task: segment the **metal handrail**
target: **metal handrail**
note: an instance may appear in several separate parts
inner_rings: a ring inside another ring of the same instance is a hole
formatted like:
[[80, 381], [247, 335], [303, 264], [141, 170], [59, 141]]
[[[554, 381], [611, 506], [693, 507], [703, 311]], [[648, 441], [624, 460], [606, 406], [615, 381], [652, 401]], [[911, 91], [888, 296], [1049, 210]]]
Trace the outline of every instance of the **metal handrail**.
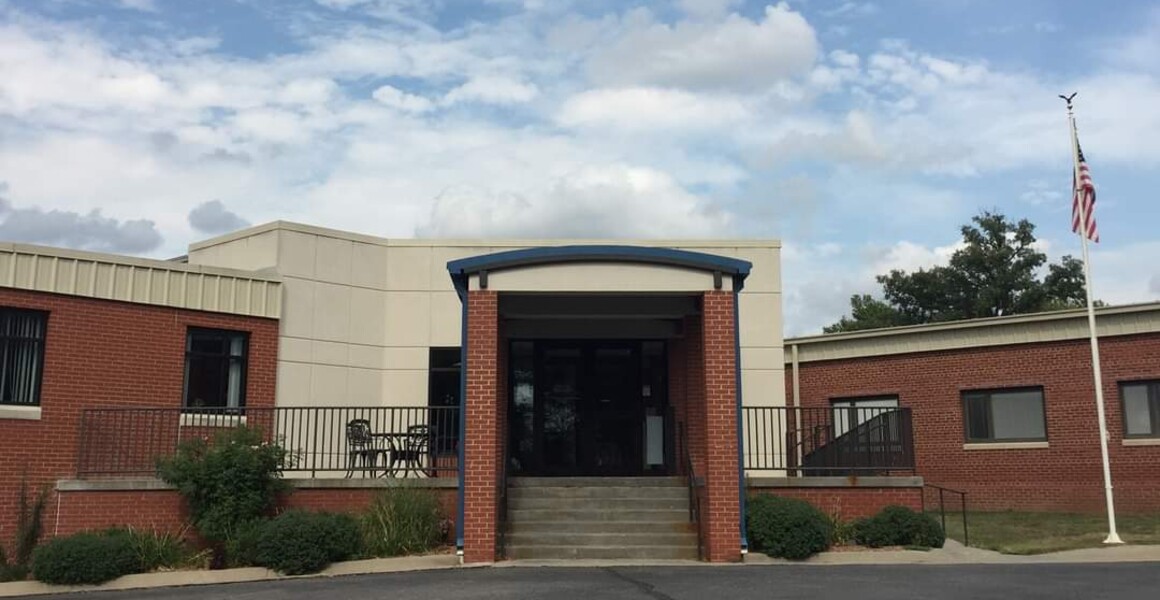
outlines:
[[[961, 507], [963, 531], [963, 546], [969, 546], [968, 512], [967, 503], [967, 492], [963, 490], [956, 490], [932, 484], [924, 484], [924, 488], [930, 488], [938, 491], [940, 520], [944, 535], [946, 531], [946, 513], [944, 493], [956, 494], [960, 496], [961, 502]], [[923, 495], [922, 509], [925, 514], [926, 508], [925, 493]]]
[[774, 471], [793, 476], [816, 474], [820, 475], [879, 474], [894, 472], [914, 472], [916, 468], [914, 446], [912, 413], [910, 407], [870, 407], [853, 409], [828, 407], [758, 407], [748, 406], [743, 408], [744, 464], [746, 472]]
[[697, 533], [698, 549], [698, 556], [703, 558], [703, 543], [701, 527], [699, 494], [697, 492], [697, 477], [690, 451], [685, 423], [677, 422], [678, 435], [682, 449], [688, 486], [689, 508], [689, 521], [694, 524]]
[[[155, 476], [158, 460], [173, 455], [181, 444], [196, 439], [208, 439], [223, 431], [241, 426], [260, 431], [264, 440], [278, 444], [288, 452], [281, 469], [285, 473], [300, 473], [313, 477], [323, 474], [370, 477], [448, 477], [458, 474], [457, 458], [459, 407], [408, 406], [404, 407], [260, 407], [226, 408], [125, 407], [84, 409], [78, 422], [77, 477]], [[372, 440], [353, 439], [347, 425], [355, 421], [366, 421]]]
[[502, 460], [497, 485], [497, 526], [496, 530], [497, 552], [497, 558], [506, 558], [506, 534], [508, 515], [508, 486], [507, 482], [508, 456], [507, 444], [501, 444], [501, 456]]

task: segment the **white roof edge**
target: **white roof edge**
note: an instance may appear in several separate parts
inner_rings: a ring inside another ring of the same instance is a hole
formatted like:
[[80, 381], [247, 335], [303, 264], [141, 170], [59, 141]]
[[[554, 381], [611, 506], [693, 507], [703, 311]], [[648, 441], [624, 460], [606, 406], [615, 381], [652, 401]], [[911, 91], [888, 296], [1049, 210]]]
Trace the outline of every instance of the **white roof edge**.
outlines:
[[54, 247], [12, 242], [0, 242], [0, 252], [45, 256], [137, 267], [178, 272], [219, 275], [237, 278], [274, 282], [280, 282], [281, 278], [276, 273], [269, 271], [253, 271], [198, 265], [172, 261]]
[[[839, 344], [843, 342], [879, 338], [900, 337], [946, 331], [977, 329], [1034, 323], [1047, 323], [1086, 318], [1086, 309], [1082, 308], [1018, 315], [992, 317], [937, 323], [933, 323], [858, 331], [787, 338], [783, 341], [787, 347], [793, 345], [808, 345]], [[1097, 317], [1115, 315], [1160, 312], [1160, 302], [1146, 302], [1102, 307], [1095, 309]]]
[[627, 244], [664, 247], [675, 246], [690, 248], [716, 248], [720, 247], [755, 248], [781, 248], [781, 240], [767, 239], [639, 239], [489, 239], [387, 238], [299, 223], [279, 220], [251, 227], [190, 244], [188, 248], [191, 252], [277, 230], [291, 231], [385, 246], [408, 247], [508, 247], [517, 248], [539, 246], [614, 244]]

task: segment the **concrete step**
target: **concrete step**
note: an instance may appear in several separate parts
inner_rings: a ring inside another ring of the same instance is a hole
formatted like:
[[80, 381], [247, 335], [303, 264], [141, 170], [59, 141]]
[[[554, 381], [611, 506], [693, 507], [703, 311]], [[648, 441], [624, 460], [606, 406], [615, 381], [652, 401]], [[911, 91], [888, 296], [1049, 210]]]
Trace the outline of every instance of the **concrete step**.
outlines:
[[508, 559], [634, 559], [642, 560], [655, 559], [679, 559], [694, 560], [698, 559], [698, 552], [695, 544], [690, 547], [665, 545], [659, 546], [581, 546], [559, 545], [524, 545], [508, 544], [505, 554]]
[[594, 521], [577, 521], [573, 520], [563, 521], [508, 521], [506, 531], [511, 535], [547, 533], [627, 533], [696, 533], [695, 525], [688, 521], [687, 517], [679, 521], [634, 521], [628, 522], [612, 520]]
[[534, 486], [530, 487], [513, 487], [508, 489], [508, 498], [590, 498], [594, 499], [611, 498], [627, 498], [688, 499], [688, 489], [683, 486], [636, 486], [626, 487], [596, 486], [590, 487], [568, 486]]
[[513, 497], [508, 500], [508, 511], [529, 509], [580, 510], [597, 510], [612, 511], [646, 509], [650, 510], [673, 509], [679, 509], [688, 510], [688, 499], [684, 497], [672, 498], [628, 497], [603, 497], [599, 498], [569, 497], [542, 498], [532, 497]]
[[535, 533], [509, 533], [506, 538], [506, 544], [518, 546], [570, 546], [601, 547], [622, 546], [626, 547], [643, 546], [697, 546], [697, 534], [693, 532], [671, 533], [581, 533], [559, 532], [555, 533], [537, 532]]
[[633, 522], [642, 521], [687, 522], [689, 517], [687, 509], [626, 509], [608, 510], [596, 508], [582, 509], [576, 508], [562, 509], [556, 508], [514, 509], [509, 506], [507, 521], [513, 523], [540, 521], [562, 522], [567, 521], [602, 521]]
[[513, 477], [508, 479], [508, 485], [515, 488], [524, 487], [686, 487], [686, 480], [681, 477], [666, 477]]

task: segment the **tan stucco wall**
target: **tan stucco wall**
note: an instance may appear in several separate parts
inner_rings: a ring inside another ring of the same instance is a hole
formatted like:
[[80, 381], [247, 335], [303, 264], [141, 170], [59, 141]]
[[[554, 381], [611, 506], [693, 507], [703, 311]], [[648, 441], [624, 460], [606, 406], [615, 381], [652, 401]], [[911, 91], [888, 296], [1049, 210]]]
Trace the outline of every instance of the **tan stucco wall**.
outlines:
[[[542, 240], [392, 240], [277, 221], [191, 246], [190, 263], [275, 270], [283, 281], [283, 309], [278, 381], [278, 404], [287, 406], [326, 405], [418, 405], [426, 403], [429, 347], [459, 346], [461, 306], [445, 266], [449, 260], [533, 246], [599, 243], [669, 247], [739, 258], [754, 263], [740, 301], [743, 395], [746, 405], [784, 405], [779, 248], [777, 242], [722, 241]], [[712, 289], [712, 275], [693, 271], [632, 265], [564, 265], [497, 272], [489, 276], [489, 288], [499, 290], [533, 289], [541, 291], [688, 291]]]

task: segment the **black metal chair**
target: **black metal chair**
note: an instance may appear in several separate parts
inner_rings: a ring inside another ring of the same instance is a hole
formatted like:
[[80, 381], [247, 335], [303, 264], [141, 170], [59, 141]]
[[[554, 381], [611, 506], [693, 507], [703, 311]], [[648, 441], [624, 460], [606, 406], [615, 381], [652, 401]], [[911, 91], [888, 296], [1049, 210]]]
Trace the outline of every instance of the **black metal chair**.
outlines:
[[348, 470], [345, 478], [351, 478], [356, 470], [365, 474], [369, 471], [371, 477], [376, 477], [380, 458], [381, 458], [384, 470], [388, 469], [390, 454], [389, 449], [381, 447], [378, 439], [373, 433], [368, 419], [353, 419], [346, 426], [347, 447], [348, 455]]
[[[403, 477], [412, 472], [430, 475], [424, 464], [429, 454], [430, 446], [430, 431], [428, 425], [414, 425], [407, 428], [407, 433], [396, 440], [396, 446], [390, 454], [390, 467], [388, 472], [390, 476], [395, 477], [401, 472]], [[403, 463], [400, 469], [399, 463]]]

